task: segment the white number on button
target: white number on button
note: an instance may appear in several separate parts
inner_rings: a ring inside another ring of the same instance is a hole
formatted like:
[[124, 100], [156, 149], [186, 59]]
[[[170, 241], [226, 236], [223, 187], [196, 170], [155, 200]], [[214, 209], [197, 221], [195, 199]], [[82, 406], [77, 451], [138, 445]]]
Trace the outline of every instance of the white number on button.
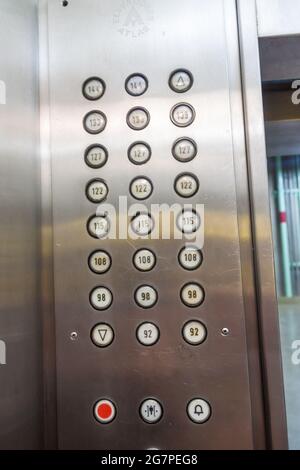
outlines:
[[154, 222], [152, 218], [149, 214], [144, 214], [142, 213], [133, 218], [133, 219], [131, 223], [131, 227], [134, 233], [139, 236], [142, 237], [149, 235], [153, 230], [154, 228]]
[[175, 182], [175, 189], [178, 195], [186, 198], [191, 197], [193, 197], [197, 192], [199, 188], [199, 184], [198, 180], [194, 175], [188, 174], [183, 174], [178, 177]]
[[105, 87], [104, 83], [101, 79], [97, 78], [90, 78], [84, 83], [83, 88], [83, 93], [85, 97], [86, 98], [90, 100], [96, 100], [100, 99], [103, 95], [105, 91]]
[[135, 96], [139, 96], [145, 93], [148, 87], [148, 83], [146, 77], [140, 74], [136, 74], [129, 76], [127, 80], [125, 86], [127, 92], [131, 95]]
[[206, 328], [201, 322], [197, 321], [190, 321], [184, 325], [182, 333], [183, 333], [183, 337], [185, 341], [191, 345], [195, 345], [194, 346], [202, 344], [205, 340], [207, 336], [207, 332]]
[[141, 130], [145, 128], [149, 123], [150, 119], [149, 113], [143, 108], [132, 108], [127, 115], [127, 122], [129, 126], [130, 127], [135, 130]]
[[146, 144], [142, 142], [137, 142], [130, 147], [128, 151], [128, 156], [131, 162], [132, 162], [137, 165], [141, 165], [146, 163], [147, 162], [148, 162], [151, 157], [151, 151], [150, 147]]
[[151, 251], [147, 249], [143, 249], [141, 250], [140, 250], [135, 253], [133, 261], [136, 268], [141, 271], [148, 272], [146, 271], [151, 271], [154, 267], [156, 262], [156, 258], [155, 254]]
[[149, 346], [156, 344], [159, 339], [160, 334], [159, 330], [157, 326], [151, 323], [143, 323], [145, 324], [140, 325], [137, 330], [137, 338], [138, 340], [142, 345]]
[[135, 293], [135, 300], [138, 305], [143, 308], [149, 308], [153, 307], [156, 303], [158, 297], [157, 292], [153, 287], [144, 285], [138, 288]]
[[89, 219], [87, 226], [88, 231], [91, 236], [95, 238], [99, 238], [100, 239], [105, 237], [108, 235], [110, 228], [110, 224], [108, 218], [103, 216], [93, 216], [93, 217]]
[[111, 326], [107, 324], [103, 323], [99, 324], [98, 324], [92, 329], [91, 334], [91, 338], [94, 344], [98, 347], [107, 347], [113, 342], [114, 338], [114, 332]]
[[179, 215], [177, 219], [177, 224], [179, 229], [185, 234], [191, 234], [198, 230], [201, 224], [201, 220], [199, 214], [192, 210], [184, 209]]
[[92, 111], [85, 116], [84, 121], [84, 126], [86, 131], [91, 134], [97, 134], [101, 132], [105, 129], [106, 125], [107, 122], [106, 117], [102, 112], [98, 111]]
[[189, 417], [194, 423], [198, 424], [202, 424], [208, 421], [211, 415], [211, 408], [208, 402], [202, 399], [198, 398], [199, 399], [194, 399], [190, 401], [187, 408], [187, 412]]
[[196, 307], [202, 304], [204, 300], [204, 291], [202, 287], [198, 284], [194, 283], [191, 283], [184, 286], [181, 291], [181, 299], [184, 304], [190, 307]]
[[95, 203], [99, 203], [105, 200], [108, 194], [108, 188], [105, 182], [99, 179], [91, 181], [87, 186], [86, 191], [87, 196], [90, 201]]
[[198, 268], [202, 263], [203, 258], [201, 250], [195, 247], [191, 246], [187, 246], [182, 249], [179, 254], [179, 262], [182, 267], [187, 270], [194, 270]]
[[144, 200], [150, 197], [152, 193], [153, 189], [153, 187], [152, 183], [149, 179], [145, 178], [135, 178], [137, 179], [133, 180], [130, 186], [130, 191], [132, 196], [136, 199], [140, 200]]
[[172, 151], [173, 155], [178, 161], [183, 162], [189, 162], [195, 158], [197, 154], [197, 148], [196, 143], [192, 140], [187, 138], [184, 138], [177, 140], [174, 145]]
[[108, 288], [104, 287], [97, 287], [91, 292], [90, 296], [90, 300], [91, 304], [95, 309], [100, 310], [105, 310], [109, 308], [112, 303], [113, 299], [111, 291]]
[[171, 111], [171, 119], [174, 124], [180, 127], [186, 127], [192, 124], [195, 118], [195, 113], [194, 108], [190, 105], [185, 103], [181, 103], [174, 106]]
[[86, 150], [85, 157], [85, 161], [88, 166], [92, 168], [97, 169], [102, 167], [106, 164], [108, 157], [108, 153], [106, 149], [102, 146], [98, 145], [94, 145], [90, 147]]
[[111, 258], [109, 254], [104, 251], [96, 251], [90, 255], [89, 261], [88, 261], [90, 269], [97, 274], [103, 274], [107, 272], [110, 269], [111, 265]]

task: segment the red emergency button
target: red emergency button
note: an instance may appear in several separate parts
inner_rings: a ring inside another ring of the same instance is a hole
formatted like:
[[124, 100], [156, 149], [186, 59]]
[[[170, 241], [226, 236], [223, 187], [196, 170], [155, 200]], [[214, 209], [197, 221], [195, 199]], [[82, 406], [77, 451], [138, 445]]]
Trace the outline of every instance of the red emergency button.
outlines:
[[95, 404], [94, 409], [94, 413], [95, 419], [99, 422], [103, 424], [107, 424], [113, 421], [116, 415], [116, 408], [114, 404], [111, 401], [107, 400], [100, 400]]

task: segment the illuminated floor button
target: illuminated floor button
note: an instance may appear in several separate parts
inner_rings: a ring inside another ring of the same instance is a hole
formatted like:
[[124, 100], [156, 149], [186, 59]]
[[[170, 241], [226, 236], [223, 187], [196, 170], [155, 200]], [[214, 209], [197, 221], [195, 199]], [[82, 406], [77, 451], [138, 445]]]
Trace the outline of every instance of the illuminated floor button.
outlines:
[[148, 112], [145, 108], [141, 108], [137, 107], [130, 110], [127, 115], [127, 122], [128, 126], [132, 128], [134, 130], [141, 130], [148, 126], [148, 125], [150, 121], [150, 116]]
[[153, 231], [154, 227], [154, 221], [151, 216], [151, 215], [145, 213], [141, 213], [136, 216], [133, 219], [131, 223], [131, 227], [133, 232], [137, 235], [141, 237], [147, 236], [148, 235]]
[[133, 259], [134, 266], [140, 271], [146, 272], [151, 271], [154, 267], [156, 263], [156, 257], [154, 253], [150, 250], [146, 249], [143, 249], [136, 252]]
[[147, 178], [140, 177], [133, 180], [130, 185], [130, 192], [132, 196], [136, 199], [140, 200], [144, 200], [150, 197], [153, 191], [153, 186], [151, 181]]
[[192, 307], [196, 307], [202, 304], [205, 296], [203, 288], [198, 284], [194, 283], [189, 283], [184, 286], [181, 290], [180, 296], [183, 303], [187, 306]]
[[105, 129], [107, 122], [106, 116], [102, 112], [98, 111], [90, 111], [84, 118], [83, 124], [86, 131], [91, 134], [98, 134], [102, 132]]
[[101, 239], [105, 237], [109, 234], [110, 226], [110, 224], [108, 218], [103, 216], [93, 216], [88, 220], [87, 225], [87, 229], [89, 233], [93, 238], [97, 238]]
[[207, 334], [207, 329], [201, 322], [194, 320], [186, 323], [183, 328], [182, 332], [184, 340], [191, 345], [196, 346], [201, 344], [206, 340]]
[[162, 406], [157, 400], [153, 399], [147, 399], [141, 404], [140, 409], [140, 415], [143, 420], [144, 421], [149, 424], [153, 424], [158, 423], [161, 419], [163, 414], [163, 410]]
[[148, 87], [148, 81], [146, 77], [144, 75], [140, 74], [131, 74], [127, 79], [125, 83], [125, 86], [126, 90], [130, 95], [135, 96], [139, 96], [143, 94], [147, 91]]
[[210, 419], [211, 415], [211, 408], [210, 404], [206, 401], [200, 398], [199, 398], [191, 400], [188, 404], [187, 409], [187, 413], [189, 417], [194, 423], [198, 424], [202, 424], [206, 422]]
[[201, 220], [199, 215], [196, 211], [192, 210], [184, 209], [179, 215], [177, 218], [177, 225], [180, 230], [185, 234], [191, 234], [195, 232], [199, 229], [201, 224]]
[[87, 197], [91, 202], [95, 203], [99, 203], [103, 201], [107, 198], [108, 192], [108, 187], [106, 183], [102, 180], [100, 179], [96, 179], [89, 182], [86, 188], [86, 193]]
[[98, 324], [92, 329], [91, 334], [91, 338], [93, 342], [97, 347], [104, 348], [110, 346], [114, 339], [114, 332], [111, 326], [107, 324], [103, 323], [99, 324]]
[[112, 262], [110, 255], [107, 252], [98, 250], [98, 251], [93, 252], [90, 256], [88, 262], [90, 268], [94, 273], [99, 274], [103, 274], [107, 272], [110, 269]]
[[192, 197], [198, 192], [199, 188], [199, 182], [196, 176], [195, 176], [191, 174], [181, 174], [183, 175], [179, 175], [175, 181], [174, 187], [176, 192], [179, 196], [187, 198]]
[[192, 87], [193, 83], [193, 79], [192, 74], [188, 71], [184, 69], [178, 69], [173, 72], [170, 77], [169, 81], [169, 85], [172, 90], [178, 93], [183, 93], [187, 91]]
[[108, 157], [108, 152], [106, 148], [101, 145], [93, 145], [89, 147], [88, 147], [85, 153], [85, 161], [88, 166], [94, 169], [98, 169], [102, 167], [106, 164]]
[[105, 84], [103, 80], [97, 77], [91, 77], [84, 82], [82, 90], [85, 98], [92, 101], [100, 99], [104, 94], [105, 92]]
[[98, 310], [104, 310], [108, 309], [111, 305], [113, 300], [113, 297], [111, 292], [108, 288], [100, 286], [101, 287], [96, 287], [90, 294], [90, 302], [93, 307]]
[[141, 165], [147, 163], [151, 157], [151, 150], [149, 145], [143, 142], [136, 142], [130, 146], [128, 150], [128, 157], [131, 162], [137, 165]]
[[197, 154], [197, 146], [195, 142], [191, 139], [187, 138], [181, 138], [176, 141], [173, 146], [172, 151], [174, 158], [181, 162], [186, 163], [184, 162], [189, 162], [195, 158]]
[[193, 246], [185, 246], [180, 252], [178, 258], [180, 265], [185, 269], [191, 271], [195, 270], [201, 266], [203, 260], [203, 256], [201, 250]]
[[186, 127], [192, 124], [195, 118], [195, 111], [193, 107], [189, 104], [185, 103], [179, 103], [172, 108], [171, 113], [171, 119], [174, 124], [179, 127]]
[[116, 408], [114, 404], [109, 400], [104, 399], [97, 402], [94, 407], [94, 415], [96, 420], [102, 424], [107, 424], [111, 423], [114, 419], [116, 415]]
[[144, 286], [141, 286], [136, 290], [134, 295], [136, 303], [141, 307], [144, 308], [150, 308], [154, 306], [157, 303], [158, 297], [157, 291], [152, 287], [147, 285], [142, 285]]
[[145, 346], [152, 346], [158, 342], [160, 336], [160, 332], [158, 327], [152, 323], [145, 322], [138, 327], [136, 332], [137, 338], [140, 343]]

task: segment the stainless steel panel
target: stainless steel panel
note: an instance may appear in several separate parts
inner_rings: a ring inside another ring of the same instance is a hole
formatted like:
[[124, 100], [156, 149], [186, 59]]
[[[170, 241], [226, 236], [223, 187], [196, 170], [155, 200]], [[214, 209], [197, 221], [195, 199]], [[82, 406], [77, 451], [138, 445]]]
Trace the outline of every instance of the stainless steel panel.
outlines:
[[[237, 208], [234, 158], [244, 158], [244, 151], [238, 142], [233, 146], [236, 134], [232, 132], [231, 107], [236, 96], [240, 96], [238, 67], [228, 52], [227, 43], [232, 23], [225, 14], [229, 1], [215, 0], [160, 1], [72, 0], [65, 9], [57, 0], [49, 2], [49, 46], [51, 137], [53, 188], [55, 297], [58, 377], [58, 420], [59, 448], [126, 449], [130, 448], [191, 449], [250, 449], [254, 447], [245, 322], [244, 300], [242, 291], [239, 212]], [[130, 163], [126, 156], [127, 149], [134, 140], [145, 140], [152, 146], [153, 157], [142, 169], [142, 174], [152, 179], [155, 189], [147, 204], [181, 202], [173, 191], [174, 180], [184, 167], [172, 157], [171, 148], [176, 139], [187, 134], [198, 143], [199, 157], [185, 165], [186, 170], [196, 174], [200, 181], [200, 192], [191, 202], [205, 204], [205, 227], [204, 264], [197, 273], [184, 272], [177, 264], [177, 254], [184, 243], [177, 240], [151, 241], [145, 243], [157, 254], [158, 264], [154, 272], [142, 274], [133, 269], [131, 259], [136, 248], [145, 246], [144, 241], [101, 241], [88, 237], [85, 222], [96, 210], [84, 195], [85, 184], [96, 175], [105, 179], [110, 186], [109, 202], [116, 204], [118, 195], [128, 195], [129, 182], [141, 173], [141, 169]], [[196, 120], [190, 128], [182, 130], [171, 123], [169, 116], [171, 107], [183, 99], [168, 88], [169, 73], [180, 67], [192, 70], [195, 86], [183, 96], [196, 109]], [[197, 317], [208, 326], [208, 340], [199, 349], [189, 346], [181, 339], [181, 328], [186, 321]], [[211, 419], [202, 426], [195, 425], [186, 417], [186, 405], [195, 395], [209, 400], [213, 411]], [[190, 281], [200, 282], [206, 289], [206, 301], [200, 308], [190, 310], [179, 301], [181, 286]], [[160, 424], [149, 426], [142, 422], [138, 415], [138, 406], [145, 398], [154, 396], [163, 404], [165, 412]], [[135, 339], [135, 328], [145, 320], [155, 322], [161, 329], [161, 340], [154, 348], [142, 348]], [[113, 325], [117, 337], [111, 347], [103, 350], [97, 349], [90, 340], [90, 330], [100, 320]], [[159, 303], [150, 311], [143, 311], [133, 303], [134, 288], [143, 283], [151, 283], [159, 292]], [[113, 268], [100, 279], [89, 271], [87, 261], [89, 254], [100, 246], [112, 255]], [[112, 399], [118, 406], [117, 419], [108, 426], [101, 426], [92, 416], [93, 403], [103, 397]], [[106, 166], [99, 170], [91, 170], [84, 163], [84, 148], [97, 141], [109, 149], [110, 157]], [[97, 312], [89, 304], [89, 291], [102, 283], [114, 292], [114, 303], [107, 312]], [[108, 124], [101, 136], [90, 136], [82, 128], [82, 117], [93, 109], [99, 109], [107, 114]], [[98, 75], [106, 82], [107, 91], [99, 103], [91, 103], [82, 98], [81, 87], [86, 78]], [[133, 106], [144, 106], [151, 114], [151, 125], [137, 134], [126, 125], [126, 114]], [[124, 80], [134, 72], [144, 73], [150, 82], [146, 95], [134, 98], [125, 93]], [[133, 3], [140, 19], [128, 28], [123, 28]], [[77, 342], [70, 339], [71, 332], [78, 332]], [[229, 4], [236, 24], [234, 1]], [[225, 326], [231, 333], [226, 337], [220, 333]], [[251, 272], [243, 279], [251, 283]], [[247, 203], [242, 206], [247, 218]]]
[[0, 0], [0, 79], [6, 83], [6, 104], [0, 104], [0, 215], [1, 219], [0, 242], [1, 273], [0, 278], [0, 340], [5, 341], [7, 354], [6, 365], [0, 365], [0, 449], [36, 449], [42, 446], [42, 405], [41, 401], [42, 389], [42, 333], [39, 303], [39, 277], [38, 273], [39, 253], [39, 214], [40, 208], [38, 147], [38, 131], [37, 28], [37, 10], [36, 1]]
[[300, 15], [300, 4], [298, 0], [256, 0], [257, 10], [257, 14], [258, 34], [260, 37], [275, 36], [280, 36], [298, 34], [300, 33], [299, 19]]
[[259, 318], [264, 385], [268, 446], [274, 449], [287, 448], [287, 435], [280, 348], [277, 302], [275, 281], [272, 236], [268, 187], [267, 163], [261, 85], [261, 81], [255, 1], [245, 0], [239, 0], [238, 4], [241, 52], [241, 58], [246, 134], [246, 140], [251, 198], [252, 224], [253, 228], [255, 263], [255, 273], [258, 298]]

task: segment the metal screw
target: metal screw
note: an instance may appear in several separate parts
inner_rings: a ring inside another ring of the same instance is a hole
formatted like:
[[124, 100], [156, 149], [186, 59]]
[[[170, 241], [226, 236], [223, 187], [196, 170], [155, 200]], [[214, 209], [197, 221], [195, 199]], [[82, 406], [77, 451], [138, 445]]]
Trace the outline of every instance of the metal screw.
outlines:
[[78, 334], [77, 332], [73, 332], [70, 334], [70, 338], [72, 341], [76, 341], [78, 338]]
[[228, 328], [223, 328], [222, 331], [222, 335], [224, 336], [228, 336], [230, 332]]

